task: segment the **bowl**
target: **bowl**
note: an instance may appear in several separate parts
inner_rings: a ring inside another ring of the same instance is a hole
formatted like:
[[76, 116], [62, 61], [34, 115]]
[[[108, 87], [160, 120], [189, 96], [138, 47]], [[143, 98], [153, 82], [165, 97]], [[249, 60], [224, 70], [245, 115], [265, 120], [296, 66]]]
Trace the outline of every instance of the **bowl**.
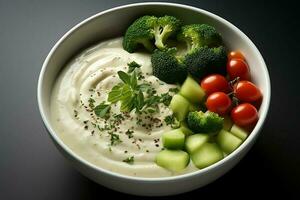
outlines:
[[[153, 196], [173, 195], [193, 190], [201, 187], [210, 183], [223, 175], [238, 163], [242, 159], [252, 146], [257, 138], [266, 118], [269, 106], [271, 89], [269, 76], [266, 65], [260, 53], [251, 40], [245, 34], [232, 24], [220, 17], [207, 11], [197, 8], [181, 4], [149, 2], [150, 3], [140, 3], [127, 5], [114, 8], [98, 13], [79, 23], [65, 34], [55, 45], [51, 50], [44, 62], [39, 77], [37, 94], [39, 110], [45, 126], [53, 142], [60, 151], [72, 164], [77, 170], [87, 177], [104, 186], [121, 192], [138, 195]], [[79, 52], [97, 42], [110, 38], [121, 36], [132, 21], [138, 17], [145, 14], [162, 15], [166, 14], [176, 16], [181, 19], [186, 23], [207, 23], [213, 26], [222, 34], [225, 44], [229, 49], [240, 50], [245, 54], [250, 67], [253, 80], [262, 91], [264, 97], [259, 112], [260, 117], [253, 131], [241, 146], [228, 156], [222, 160], [206, 168], [187, 174], [169, 177], [155, 178], [132, 177], [112, 172], [98, 167], [88, 162], [74, 153], [58, 136], [54, 129], [50, 119], [50, 97], [52, 89], [57, 77], [61, 70], [70, 59]]]

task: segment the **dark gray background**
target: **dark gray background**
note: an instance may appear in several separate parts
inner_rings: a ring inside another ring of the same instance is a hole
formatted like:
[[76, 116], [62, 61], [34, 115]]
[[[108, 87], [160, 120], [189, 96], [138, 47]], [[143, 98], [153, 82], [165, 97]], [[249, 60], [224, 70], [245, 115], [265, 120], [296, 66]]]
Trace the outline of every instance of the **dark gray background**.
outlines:
[[[15, 199], [73, 199], [94, 199], [106, 195], [110, 197], [124, 197], [125, 195], [99, 186], [81, 175], [70, 166], [55, 148], [43, 127], [37, 107], [36, 90], [38, 75], [43, 61], [50, 49], [65, 32], [82, 20], [98, 12], [115, 6], [133, 2], [125, 0], [113, 1], [85, 0], [62, 1], [58, 0], [46, 1], [35, 0], [25, 1], [0, 1], [0, 157], [0, 199], [6, 200]], [[266, 60], [272, 81], [272, 97], [270, 111], [260, 137], [248, 155], [232, 170], [222, 178], [205, 187], [177, 197], [191, 197], [196, 194], [198, 198], [209, 197], [224, 197], [237, 198], [240, 191], [248, 197], [268, 197], [282, 195], [287, 199], [298, 197], [300, 182], [300, 163], [299, 100], [299, 56], [299, 13], [296, 4], [286, 1], [275, 2], [257, 1], [229, 1], [205, 0], [197, 1], [174, 1], [196, 6], [212, 12], [228, 20], [244, 31], [257, 46]]]

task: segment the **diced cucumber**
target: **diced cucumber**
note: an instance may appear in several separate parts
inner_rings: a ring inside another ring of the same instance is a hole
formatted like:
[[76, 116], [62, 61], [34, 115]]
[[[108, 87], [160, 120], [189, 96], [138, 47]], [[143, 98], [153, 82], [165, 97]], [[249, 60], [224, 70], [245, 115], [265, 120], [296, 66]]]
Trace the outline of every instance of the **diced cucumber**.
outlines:
[[183, 121], [182, 123], [181, 121], [181, 126], [180, 127], [181, 131], [186, 135], [184, 136], [188, 136], [194, 134], [193, 131], [191, 131], [188, 127], [187, 123]]
[[242, 128], [234, 124], [231, 128], [230, 131], [232, 134], [244, 141], [248, 136], [248, 132]]
[[205, 143], [209, 140], [209, 135], [207, 134], [196, 134], [192, 135], [187, 138], [185, 143], [185, 147], [188, 152], [188, 153], [192, 154], [193, 153], [198, 149]]
[[185, 134], [180, 130], [182, 129], [174, 129], [174, 130], [167, 132], [166, 132], [162, 135], [162, 139], [163, 145], [165, 148], [172, 149], [183, 149], [185, 142]]
[[227, 115], [222, 118], [224, 118], [223, 123], [223, 129], [227, 131], [229, 131], [231, 128], [233, 124], [233, 123], [230, 116]]
[[178, 172], [186, 168], [186, 167], [189, 163], [190, 159], [188, 153], [184, 152], [186, 151], [178, 150], [163, 150], [157, 154], [155, 160], [157, 164], [158, 165], [169, 170], [173, 171]]
[[170, 103], [170, 107], [172, 110], [174, 114], [177, 119], [177, 120], [182, 121], [184, 120], [189, 110], [189, 108], [190, 104], [188, 100], [182, 96], [178, 94], [174, 95]]
[[192, 154], [191, 153], [191, 158], [195, 166], [201, 169], [209, 166], [217, 162], [223, 158], [223, 153], [216, 143], [205, 143], [197, 150]]
[[190, 101], [190, 102], [195, 103], [199, 103], [204, 98], [205, 94], [204, 90], [200, 87], [199, 83], [196, 82], [192, 77], [188, 76], [182, 85], [180, 90], [180, 94]]
[[220, 146], [223, 151], [228, 154], [232, 152], [241, 145], [243, 141], [239, 138], [227, 131], [223, 130], [221, 130], [217, 137], [217, 142]]

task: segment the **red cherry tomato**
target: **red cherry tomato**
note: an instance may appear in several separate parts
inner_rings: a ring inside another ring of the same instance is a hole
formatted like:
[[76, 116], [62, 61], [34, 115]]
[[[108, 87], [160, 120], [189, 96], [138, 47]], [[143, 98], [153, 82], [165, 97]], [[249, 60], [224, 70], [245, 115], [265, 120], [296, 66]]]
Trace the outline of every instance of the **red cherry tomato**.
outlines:
[[227, 66], [227, 71], [229, 75], [231, 80], [236, 79], [234, 78], [240, 77], [240, 80], [250, 80], [250, 73], [248, 65], [244, 60], [240, 59], [232, 59], [228, 61]]
[[221, 92], [215, 92], [211, 94], [210, 94], [207, 99], [206, 102], [206, 106], [208, 110], [219, 114], [221, 115], [225, 115], [229, 110], [231, 106], [231, 99], [225, 93]]
[[227, 93], [229, 90], [229, 85], [227, 81], [224, 76], [218, 74], [214, 74], [206, 77], [201, 81], [201, 86], [205, 91], [207, 95], [209, 95], [215, 92], [223, 92]]
[[243, 103], [232, 109], [231, 113], [231, 117], [234, 123], [240, 126], [247, 126], [251, 125], [256, 122], [257, 122], [258, 118], [258, 113], [256, 108], [252, 105], [248, 103]]
[[253, 102], [258, 100], [262, 97], [262, 93], [260, 91], [256, 86], [256, 85], [251, 82], [247, 81], [239, 81], [236, 86], [234, 90], [235, 94], [236, 97], [240, 100], [244, 102]]
[[243, 54], [239, 51], [232, 51], [228, 54], [228, 58], [229, 60], [234, 59], [240, 59], [245, 60], [245, 58]]

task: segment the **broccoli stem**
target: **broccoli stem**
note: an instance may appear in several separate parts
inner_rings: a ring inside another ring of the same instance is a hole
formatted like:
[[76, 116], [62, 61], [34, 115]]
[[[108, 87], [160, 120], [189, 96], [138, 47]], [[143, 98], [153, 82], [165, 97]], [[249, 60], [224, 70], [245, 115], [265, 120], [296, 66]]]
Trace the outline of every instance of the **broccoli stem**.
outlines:
[[141, 42], [146, 49], [151, 52], [154, 51], [154, 47], [152, 43], [148, 40], [142, 40]]
[[158, 48], [162, 49], [166, 47], [165, 46], [164, 44], [166, 37], [167, 39], [169, 35], [172, 31], [171, 27], [168, 25], [164, 26], [166, 27], [160, 27], [162, 26], [155, 27], [155, 44]]

